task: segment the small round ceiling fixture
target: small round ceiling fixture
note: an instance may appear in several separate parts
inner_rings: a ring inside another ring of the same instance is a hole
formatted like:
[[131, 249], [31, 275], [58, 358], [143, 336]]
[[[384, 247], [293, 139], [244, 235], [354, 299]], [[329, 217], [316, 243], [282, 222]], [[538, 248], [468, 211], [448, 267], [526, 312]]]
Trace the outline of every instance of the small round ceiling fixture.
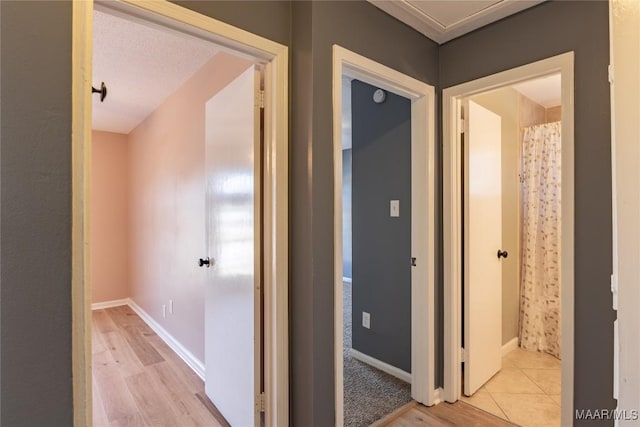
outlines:
[[374, 92], [373, 97], [373, 101], [378, 104], [380, 104], [384, 102], [386, 98], [386, 93], [385, 91], [381, 89], [378, 89]]

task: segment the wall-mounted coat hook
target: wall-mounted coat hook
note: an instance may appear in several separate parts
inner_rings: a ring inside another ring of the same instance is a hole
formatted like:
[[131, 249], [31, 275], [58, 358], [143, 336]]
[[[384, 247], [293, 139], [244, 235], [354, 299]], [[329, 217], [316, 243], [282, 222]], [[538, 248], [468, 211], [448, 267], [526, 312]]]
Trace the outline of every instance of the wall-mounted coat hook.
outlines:
[[101, 83], [101, 88], [99, 89], [92, 87], [92, 93], [99, 93], [100, 95], [100, 101], [103, 102], [107, 95], [107, 88], [104, 82]]

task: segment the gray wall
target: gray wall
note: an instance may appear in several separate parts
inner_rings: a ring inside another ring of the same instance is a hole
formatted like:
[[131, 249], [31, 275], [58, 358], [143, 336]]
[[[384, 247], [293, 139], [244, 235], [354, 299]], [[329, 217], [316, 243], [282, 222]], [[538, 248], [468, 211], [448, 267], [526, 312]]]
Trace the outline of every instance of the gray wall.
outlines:
[[[357, 80], [352, 80], [352, 117], [353, 175], [352, 187], [353, 227], [353, 280], [352, 284], [353, 348], [358, 351], [411, 373], [411, 110], [410, 100], [389, 92], [382, 104], [375, 104], [372, 97], [377, 88]], [[399, 200], [400, 217], [390, 217], [389, 200]], [[362, 325], [362, 312], [370, 313], [371, 327], [365, 329]]]
[[[334, 421], [333, 270], [333, 188], [331, 80], [331, 47], [334, 42], [425, 82], [440, 86], [445, 87], [569, 50], [576, 50], [576, 378], [575, 395], [577, 408], [612, 407], [612, 314], [608, 282], [611, 269], [611, 194], [609, 116], [609, 92], [606, 70], [608, 59], [608, 14], [606, 2], [549, 2], [487, 27], [440, 47], [366, 2], [189, 2], [179, 4], [291, 46], [291, 173], [290, 273], [291, 331], [291, 405], [293, 426], [327, 426]], [[2, 425], [70, 425], [72, 413], [71, 392], [70, 242], [71, 10], [70, 2], [1, 2], [1, 31], [2, 95], [0, 188], [2, 252], [1, 257], [1, 384]], [[437, 324], [437, 383], [441, 385], [442, 349], [441, 322]], [[437, 235], [436, 283], [442, 284], [442, 234]], [[441, 190], [437, 190], [436, 225], [441, 224]], [[437, 321], [441, 321], [441, 287], [436, 287]], [[36, 257], [44, 257], [47, 261], [33, 264]], [[437, 157], [441, 159], [441, 144], [437, 144]], [[442, 187], [439, 176], [435, 188]]]
[[14, 2], [2, 1], [0, 16], [2, 111], [1, 123], [0, 204], [2, 208], [0, 231], [2, 238], [0, 289], [1, 311], [1, 426], [72, 426], [71, 332], [71, 186], [71, 2]]
[[290, 1], [266, 0], [214, 0], [210, 1], [194, 0], [168, 0], [181, 6], [211, 17], [290, 47], [291, 39], [291, 5]]
[[295, 2], [293, 4], [293, 51], [292, 136], [291, 183], [292, 218], [291, 277], [292, 343], [293, 365], [292, 392], [294, 408], [292, 422], [294, 426], [328, 426], [334, 423], [334, 335], [332, 326], [334, 317], [333, 260], [333, 174], [331, 69], [332, 65], [332, 45], [335, 43], [418, 79], [436, 85], [438, 75], [438, 45], [366, 2], [343, 1]]
[[[575, 408], [614, 408], [613, 391], [613, 327], [614, 313], [611, 308], [610, 277], [612, 270], [611, 164], [609, 87], [607, 73], [609, 58], [607, 2], [570, 2], [552, 1], [523, 12], [443, 45], [440, 50], [440, 83], [443, 88], [571, 50], [575, 51], [575, 308]], [[586, 421], [577, 421], [575, 425], [586, 425]], [[598, 425], [614, 425], [600, 420]]]

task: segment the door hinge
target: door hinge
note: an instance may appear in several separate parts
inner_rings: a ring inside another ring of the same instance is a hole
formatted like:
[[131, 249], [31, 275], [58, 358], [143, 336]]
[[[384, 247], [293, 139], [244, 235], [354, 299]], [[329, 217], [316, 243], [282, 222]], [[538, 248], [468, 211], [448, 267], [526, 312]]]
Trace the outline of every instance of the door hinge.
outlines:
[[614, 70], [613, 65], [609, 64], [608, 67], [608, 80], [610, 84], [613, 84], [614, 82]]
[[462, 362], [466, 362], [467, 360], [466, 361], [467, 356], [466, 352], [464, 348], [460, 348], [460, 361]]
[[465, 133], [465, 116], [464, 107], [460, 106], [458, 121], [458, 127], [460, 135]]
[[261, 392], [258, 397], [258, 408], [259, 412], [265, 412], [266, 410], [265, 393], [263, 392]]
[[617, 278], [616, 276], [612, 274], [611, 277], [611, 283], [612, 301], [612, 305], [614, 310], [618, 310], [618, 285]]
[[264, 109], [265, 103], [265, 95], [264, 90], [260, 90], [259, 95], [259, 107], [262, 109]]

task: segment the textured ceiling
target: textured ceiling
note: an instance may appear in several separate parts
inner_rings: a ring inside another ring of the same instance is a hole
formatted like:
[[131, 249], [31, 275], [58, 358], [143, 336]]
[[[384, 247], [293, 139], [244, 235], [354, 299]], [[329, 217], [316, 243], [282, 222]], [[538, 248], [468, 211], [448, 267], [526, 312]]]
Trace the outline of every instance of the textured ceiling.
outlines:
[[99, 11], [94, 11], [93, 86], [98, 88], [103, 80], [108, 88], [108, 95], [104, 102], [100, 103], [98, 95], [93, 95], [93, 129], [128, 134], [172, 93], [217, 53], [217, 47], [210, 43], [175, 32], [163, 31], [145, 24], [127, 20]]
[[558, 74], [553, 75], [534, 80], [527, 81], [511, 86], [523, 95], [546, 108], [554, 107], [561, 105], [561, 75]]

